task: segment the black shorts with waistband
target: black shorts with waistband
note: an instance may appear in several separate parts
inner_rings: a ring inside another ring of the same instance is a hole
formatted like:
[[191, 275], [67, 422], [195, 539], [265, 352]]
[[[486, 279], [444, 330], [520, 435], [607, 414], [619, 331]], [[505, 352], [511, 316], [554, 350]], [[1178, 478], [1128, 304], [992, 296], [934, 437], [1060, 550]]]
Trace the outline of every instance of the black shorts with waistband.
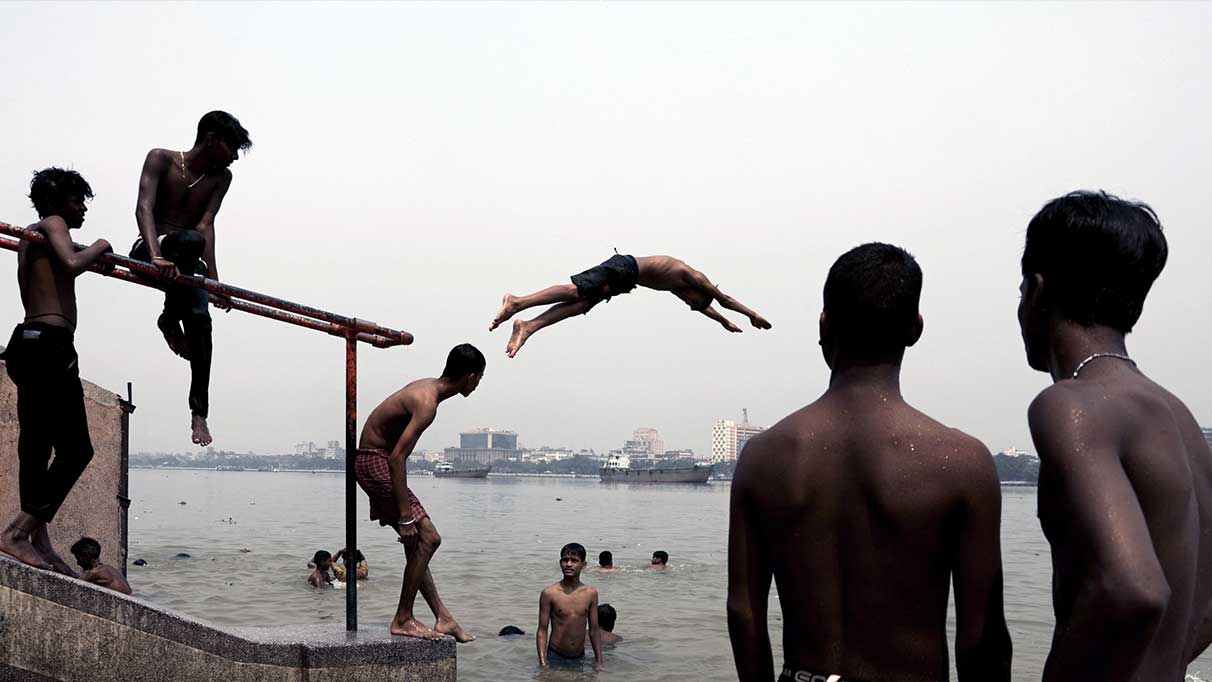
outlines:
[[17, 397], [19, 478], [18, 482], [21, 510], [44, 522], [50, 523], [93, 456], [72, 330], [36, 321], [17, 325], [3, 354], [7, 372], [17, 388]]
[[819, 673], [803, 670], [794, 670], [788, 667], [784, 667], [781, 674], [778, 679], [778, 682], [864, 682], [856, 678], [846, 677], [835, 674], [827, 674]]
[[599, 265], [571, 277], [571, 281], [577, 288], [578, 296], [595, 304], [612, 297], [630, 292], [638, 285], [638, 262], [633, 256], [616, 254]]

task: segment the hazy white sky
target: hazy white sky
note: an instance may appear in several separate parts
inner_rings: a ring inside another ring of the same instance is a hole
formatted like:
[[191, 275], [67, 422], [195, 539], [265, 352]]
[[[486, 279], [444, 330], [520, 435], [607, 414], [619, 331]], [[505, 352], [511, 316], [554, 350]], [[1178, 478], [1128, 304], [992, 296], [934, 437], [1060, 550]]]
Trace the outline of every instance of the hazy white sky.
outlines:
[[[828, 378], [815, 341], [821, 288], [832, 260], [855, 244], [880, 239], [911, 249], [923, 266], [925, 336], [907, 357], [903, 387], [909, 401], [997, 449], [1029, 446], [1025, 407], [1048, 378], [1027, 368], [1015, 319], [1019, 259], [1026, 222], [1047, 199], [1075, 188], [1100, 188], [1150, 202], [1163, 219], [1172, 254], [1129, 347], [1145, 371], [1183, 396], [1202, 423], [1212, 423], [1207, 197], [1212, 160], [1210, 88], [1212, 4], [693, 4], [658, 4], [0, 4], [3, 154], [0, 158], [0, 220], [24, 225], [37, 219], [25, 196], [31, 171], [50, 165], [70, 165], [88, 177], [97, 194], [78, 242], [105, 236], [124, 254], [137, 234], [133, 215], [139, 169], [149, 147], [188, 148], [200, 114], [219, 107], [239, 117], [254, 139], [217, 221], [219, 272], [232, 283], [416, 333], [412, 348], [361, 349], [360, 408], [363, 417], [388, 393], [413, 378], [438, 374], [450, 346], [468, 340], [490, 360], [479, 392], [444, 405], [421, 447], [454, 445], [459, 430], [484, 425], [517, 429], [524, 444], [614, 448], [638, 425], [660, 428], [668, 446], [708, 451], [710, 423], [748, 408], [754, 422], [769, 424], [819, 395]], [[343, 343], [335, 338], [238, 313], [217, 313], [211, 424], [216, 448], [283, 453], [296, 441], [343, 439]], [[85, 377], [114, 390], [135, 385], [132, 450], [188, 451], [187, 365], [170, 354], [153, 324], [162, 296], [153, 291], [86, 274], [78, 283], [80, 320], [77, 344]], [[773, 331], [729, 335], [667, 294], [639, 291], [536, 335], [514, 361], [503, 356], [508, 331], [486, 332], [503, 292], [523, 293], [555, 283], [608, 257], [616, 247], [622, 253], [679, 255], [773, 321]], [[13, 257], [0, 254], [0, 319], [14, 325], [22, 317]]]

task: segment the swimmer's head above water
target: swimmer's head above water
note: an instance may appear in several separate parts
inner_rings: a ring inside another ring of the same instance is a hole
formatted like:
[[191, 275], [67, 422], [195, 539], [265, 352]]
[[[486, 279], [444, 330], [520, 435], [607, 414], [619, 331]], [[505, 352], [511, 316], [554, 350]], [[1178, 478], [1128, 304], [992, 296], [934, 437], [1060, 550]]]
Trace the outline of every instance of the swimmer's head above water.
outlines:
[[328, 551], [320, 550], [314, 554], [313, 561], [316, 568], [321, 571], [326, 571], [331, 568], [332, 556]]
[[602, 568], [613, 568], [613, 559], [612, 552], [608, 551], [604, 551], [599, 554], [599, 566]]
[[669, 556], [667, 552], [658, 550], [653, 553], [651, 561], [651, 565], [655, 568], [663, 568], [668, 564]]

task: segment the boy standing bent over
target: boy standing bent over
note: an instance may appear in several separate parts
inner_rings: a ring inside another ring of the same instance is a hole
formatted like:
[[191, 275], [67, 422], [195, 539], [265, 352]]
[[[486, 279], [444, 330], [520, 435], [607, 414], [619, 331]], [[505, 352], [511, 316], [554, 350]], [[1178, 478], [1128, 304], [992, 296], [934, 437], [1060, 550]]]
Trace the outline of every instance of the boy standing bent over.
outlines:
[[[442, 540], [427, 512], [408, 485], [406, 463], [421, 435], [433, 423], [439, 403], [456, 395], [468, 396], [478, 387], [487, 363], [481, 352], [470, 344], [461, 344], [451, 350], [441, 377], [416, 380], [391, 395], [372, 411], [363, 428], [355, 463], [356, 481], [370, 498], [370, 518], [394, 529], [405, 548], [406, 562], [399, 606], [390, 627], [391, 634], [433, 640], [449, 634], [460, 643], [472, 642], [475, 637], [464, 632], [440, 598], [428, 567]], [[426, 627], [414, 617], [413, 606], [419, 590], [437, 619], [434, 628]], [[346, 551], [347, 571], [355, 571], [354, 555]]]
[[77, 252], [68, 231], [81, 227], [87, 210], [85, 200], [94, 197], [90, 185], [76, 172], [50, 167], [34, 174], [29, 197], [42, 220], [28, 228], [47, 237], [45, 245], [22, 240], [18, 249], [18, 283], [26, 316], [14, 330], [3, 356], [9, 374], [17, 388], [20, 513], [0, 534], [0, 551], [32, 566], [78, 576], [52, 548], [47, 527], [93, 456], [73, 339], [77, 318], [74, 279], [112, 248], [103, 238]]
[[[563, 577], [561, 581], [544, 589], [540, 595], [539, 616], [536, 643], [540, 666], [544, 669], [553, 664], [580, 668], [584, 654], [585, 639], [588, 634], [595, 656], [595, 671], [601, 671], [603, 666], [600, 629], [598, 621], [598, 593], [595, 588], [581, 583], [580, 576], [586, 562], [586, 549], [578, 543], [569, 543], [561, 549], [559, 562]], [[548, 631], [550, 621], [550, 638]]]

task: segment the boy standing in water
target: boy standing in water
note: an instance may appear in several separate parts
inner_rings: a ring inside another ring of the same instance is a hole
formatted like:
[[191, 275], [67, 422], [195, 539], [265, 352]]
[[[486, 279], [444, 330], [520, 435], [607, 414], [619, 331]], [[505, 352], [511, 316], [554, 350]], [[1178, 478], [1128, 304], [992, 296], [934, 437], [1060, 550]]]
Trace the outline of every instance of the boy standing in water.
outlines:
[[325, 586], [331, 586], [333, 582], [333, 578], [330, 572], [332, 565], [332, 556], [327, 550], [318, 550], [313, 557], [314, 570], [306, 580], [311, 587], [319, 589]]
[[132, 594], [132, 590], [122, 573], [115, 568], [100, 561], [101, 547], [98, 541], [89, 537], [82, 537], [70, 549], [78, 564], [85, 572], [82, 577], [86, 581], [128, 595]]
[[602, 301], [629, 292], [638, 286], [672, 293], [696, 311], [719, 323], [727, 330], [734, 333], [743, 331], [712, 306], [713, 302], [748, 317], [756, 329], [771, 329], [771, 324], [755, 312], [721, 291], [702, 273], [676, 258], [665, 256], [634, 257], [629, 255], [616, 255], [601, 264], [571, 277], [571, 284], [556, 285], [520, 298], [506, 292], [500, 309], [490, 324], [490, 332], [520, 311], [541, 305], [556, 304], [533, 320], [514, 322], [512, 334], [507, 346], [507, 355], [513, 358], [532, 333], [572, 316], [586, 313]]
[[41, 219], [29, 228], [47, 237], [42, 245], [22, 239], [18, 249], [18, 282], [26, 319], [15, 328], [4, 355], [7, 371], [17, 388], [18, 443], [20, 512], [0, 534], [0, 551], [32, 566], [77, 575], [53, 549], [46, 529], [93, 456], [76, 353], [73, 343], [77, 314], [74, 280], [112, 248], [103, 238], [77, 252], [69, 232], [82, 226], [87, 209], [84, 202], [94, 196], [88, 183], [76, 172], [51, 167], [34, 174], [29, 196]]
[[[602, 671], [603, 663], [600, 628], [598, 621], [598, 593], [595, 588], [581, 583], [580, 576], [585, 566], [586, 549], [578, 543], [570, 543], [561, 548], [559, 564], [563, 575], [562, 580], [544, 589], [540, 595], [539, 616], [536, 643], [540, 667], [545, 669], [550, 665], [581, 667], [587, 633], [595, 656], [595, 670]], [[548, 632], [550, 622], [550, 637]]]
[[[450, 635], [462, 644], [476, 638], [464, 632], [440, 598], [429, 568], [430, 560], [442, 541], [428, 513], [408, 485], [406, 463], [422, 434], [434, 421], [439, 403], [456, 395], [470, 396], [477, 388], [485, 370], [486, 361], [481, 352], [470, 344], [461, 344], [450, 351], [441, 377], [416, 380], [391, 395], [372, 411], [363, 428], [355, 463], [357, 482], [370, 498], [370, 518], [394, 529], [405, 548], [406, 562], [399, 606], [390, 628], [391, 634], [434, 640]], [[426, 627], [414, 617], [413, 608], [419, 590], [437, 619], [434, 628]]]

